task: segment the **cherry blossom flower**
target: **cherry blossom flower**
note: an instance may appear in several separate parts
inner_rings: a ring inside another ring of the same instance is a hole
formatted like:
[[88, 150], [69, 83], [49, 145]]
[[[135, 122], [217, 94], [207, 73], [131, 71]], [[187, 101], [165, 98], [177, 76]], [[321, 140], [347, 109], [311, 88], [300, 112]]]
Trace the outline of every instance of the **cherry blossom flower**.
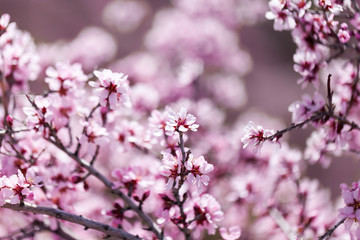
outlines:
[[1, 191], [8, 200], [10, 200], [10, 203], [15, 204], [19, 203], [25, 200], [25, 199], [29, 200], [33, 200], [34, 196], [33, 192], [31, 191], [29, 187], [34, 184], [36, 186], [35, 182], [31, 182], [29, 177], [29, 183], [27, 180], [24, 176], [22, 172], [18, 169], [18, 173], [10, 176], [9, 178], [3, 178], [3, 181], [4, 185]]
[[38, 186], [42, 185], [43, 181], [43, 177], [38, 175], [37, 174], [34, 168], [32, 167], [33, 168], [28, 168], [25, 175], [25, 182], [31, 186]]
[[48, 123], [50, 126], [53, 118], [53, 114], [50, 108], [51, 104], [51, 102], [48, 98], [44, 98], [40, 96], [36, 96], [34, 100], [35, 105], [36, 103], [37, 109], [33, 107], [24, 107], [23, 110], [24, 112], [27, 116], [27, 125], [33, 129], [37, 132], [39, 132], [45, 134], [45, 129]]
[[290, 5], [294, 10], [298, 11], [298, 15], [299, 17], [303, 17], [308, 9], [310, 9], [311, 5], [311, 1], [307, 0], [291, 0], [293, 1], [289, 1]]
[[314, 113], [322, 109], [325, 105], [325, 100], [322, 96], [322, 95], [317, 92], [316, 91], [313, 98], [306, 94], [302, 96], [302, 101], [297, 101], [293, 103], [289, 106], [289, 111], [292, 112], [292, 122], [297, 123], [303, 122], [304, 121], [311, 117]]
[[190, 154], [187, 161], [185, 162], [185, 166], [189, 173], [187, 177], [188, 182], [197, 186], [198, 190], [200, 191], [206, 186], [207, 186], [210, 179], [208, 175], [206, 175], [212, 171], [213, 171], [214, 167], [212, 164], [207, 163], [207, 162], [203, 156], [196, 158], [191, 154]]
[[176, 156], [173, 155], [169, 153], [163, 153], [163, 158], [162, 160], [164, 165], [161, 168], [160, 174], [168, 178], [168, 180], [165, 186], [165, 190], [170, 190], [174, 185], [174, 183], [177, 188], [182, 166], [181, 158], [182, 159], [180, 151], [176, 151]]
[[152, 85], [143, 83], [139, 83], [131, 87], [131, 99], [132, 105], [134, 110], [141, 112], [150, 112], [158, 106], [159, 102], [159, 95], [158, 90], [153, 87]]
[[345, 43], [349, 41], [351, 36], [350, 37], [350, 33], [348, 29], [348, 25], [346, 23], [342, 23], [337, 35], [339, 39], [342, 43]]
[[358, 30], [360, 30], [360, 13], [355, 13], [354, 16], [350, 21], [351, 24]]
[[114, 185], [114, 188], [122, 187], [127, 189], [129, 193], [134, 193], [138, 188], [145, 189], [149, 188], [149, 186], [153, 184], [153, 182], [149, 180], [147, 180], [146, 175], [146, 170], [141, 167], [135, 166], [133, 167], [124, 168], [120, 169], [116, 169], [112, 171], [111, 175], [118, 180]]
[[[5, 32], [0, 35], [0, 49], [1, 53], [0, 64], [0, 68], [3, 74], [7, 79], [12, 91], [16, 92], [23, 91], [28, 89], [28, 80], [34, 80], [37, 78], [40, 68], [38, 64], [39, 59], [36, 51], [34, 42], [29, 33], [21, 31], [17, 27], [16, 23], [10, 23], [7, 27]], [[5, 19], [2, 21], [7, 21], [5, 16]]]
[[100, 83], [96, 82], [89, 82], [89, 85], [95, 88], [95, 92], [96, 92], [100, 99], [100, 105], [106, 107], [107, 105], [110, 109], [114, 110], [117, 104], [121, 102], [126, 106], [130, 106], [130, 102], [128, 94], [128, 90], [129, 86], [128, 85], [127, 76], [122, 73], [113, 73], [110, 69], [105, 69], [101, 71], [94, 71], [94, 75], [98, 78]]
[[329, 11], [333, 13], [338, 13], [342, 11], [343, 11], [343, 9], [341, 5], [337, 3], [335, 2], [337, 1], [331, 0], [318, 0], [318, 2], [319, 6], [320, 6]]
[[50, 66], [46, 70], [46, 76], [45, 80], [49, 85], [50, 90], [58, 92], [61, 96], [65, 96], [69, 94], [69, 91], [71, 91], [73, 95], [79, 91], [80, 91], [79, 87], [88, 79], [81, 69], [81, 65], [77, 63], [71, 65], [68, 63], [59, 62], [55, 64], [55, 68]]
[[95, 154], [97, 146], [101, 146], [107, 143], [109, 139], [108, 138], [108, 133], [106, 129], [107, 128], [102, 127], [97, 123], [94, 121], [90, 121], [86, 122], [81, 123], [84, 127], [84, 131], [80, 138], [79, 142], [82, 144], [81, 149], [84, 154], [89, 154], [91, 157]]
[[299, 50], [294, 54], [293, 59], [295, 64], [294, 65], [294, 70], [300, 74], [305, 77], [308, 75], [313, 73], [318, 61], [318, 58], [316, 54], [308, 51], [306, 51]]
[[169, 111], [169, 120], [166, 124], [165, 130], [168, 135], [172, 135], [175, 131], [183, 132], [187, 132], [189, 130], [193, 131], [197, 131], [197, 128], [200, 126], [197, 124], [195, 124], [196, 119], [197, 118], [192, 115], [187, 113], [187, 112], [186, 108], [182, 107], [179, 112]]
[[199, 199], [194, 199], [194, 202], [193, 211], [195, 221], [191, 224], [191, 227], [196, 227], [202, 229], [206, 228], [205, 229], [209, 232], [208, 233], [212, 235], [215, 234], [215, 231], [218, 226], [217, 226], [216, 222], [223, 220], [224, 216], [224, 214], [221, 209], [221, 207], [217, 200], [212, 196], [209, 194], [204, 194], [200, 197], [197, 198]]
[[246, 125], [245, 129], [246, 135], [241, 138], [241, 142], [243, 143], [243, 148], [246, 148], [249, 144], [254, 146], [254, 152], [256, 152], [261, 149], [262, 143], [266, 141], [268, 137], [272, 136], [276, 132], [273, 130], [264, 130], [263, 127], [259, 126], [255, 127], [254, 123], [251, 121]]
[[6, 29], [10, 21], [10, 15], [5, 13], [6, 14], [2, 14], [0, 18], [0, 33]]
[[353, 182], [352, 186], [350, 187], [349, 187], [345, 184], [341, 184], [340, 187], [342, 191], [342, 196], [346, 206], [340, 209], [339, 212], [339, 217], [342, 218], [346, 218], [345, 225], [347, 229], [350, 229], [351, 225], [355, 222], [359, 222], [360, 220], [360, 181], [356, 182]]
[[168, 110], [170, 110], [169, 107], [168, 109], [161, 112], [158, 110], [153, 110], [151, 113], [151, 115], [148, 120], [149, 122], [149, 126], [154, 136], [161, 136], [165, 134], [165, 130], [166, 124], [169, 120], [168, 115], [169, 117], [169, 113]]
[[286, 1], [280, 0], [271, 0], [269, 3], [270, 11], [266, 13], [266, 18], [270, 20], [274, 20], [274, 29], [279, 31], [286, 30], [290, 30], [295, 28], [296, 24], [295, 20], [289, 10], [285, 8]]

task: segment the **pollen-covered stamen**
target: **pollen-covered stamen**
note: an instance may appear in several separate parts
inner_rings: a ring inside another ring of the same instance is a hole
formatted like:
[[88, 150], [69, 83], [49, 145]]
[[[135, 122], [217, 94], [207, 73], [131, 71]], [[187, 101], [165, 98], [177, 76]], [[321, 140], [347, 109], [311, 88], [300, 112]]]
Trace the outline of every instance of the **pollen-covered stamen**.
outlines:
[[201, 174], [200, 167], [201, 166], [193, 166], [193, 167], [189, 172], [193, 174], [195, 175], [193, 176], [200, 176], [204, 174], [202, 172]]
[[266, 140], [268, 139], [265, 137], [264, 136], [264, 131], [262, 130], [260, 130], [257, 134], [250, 136], [250, 139], [256, 139], [257, 141], [255, 144], [255, 145], [260, 144], [260, 143], [265, 141]]
[[250, 144], [254, 147], [254, 151], [257, 151], [265, 141], [269, 140], [273, 140], [271, 137], [275, 134], [275, 130], [270, 130], [264, 129], [260, 126], [255, 126], [255, 125], [251, 120], [244, 129], [246, 133], [246, 135], [240, 140], [244, 143], [243, 148], [245, 148]]
[[14, 191], [15, 195], [18, 195], [20, 200], [22, 200], [26, 197], [22, 194], [22, 192], [24, 188], [24, 187], [21, 186], [17, 184], [14, 189], [13, 187], [12, 190]]
[[190, 126], [186, 123], [186, 119], [181, 119], [180, 117], [177, 121], [177, 128], [178, 130], [180, 126], [185, 126], [183, 127], [187, 128]]

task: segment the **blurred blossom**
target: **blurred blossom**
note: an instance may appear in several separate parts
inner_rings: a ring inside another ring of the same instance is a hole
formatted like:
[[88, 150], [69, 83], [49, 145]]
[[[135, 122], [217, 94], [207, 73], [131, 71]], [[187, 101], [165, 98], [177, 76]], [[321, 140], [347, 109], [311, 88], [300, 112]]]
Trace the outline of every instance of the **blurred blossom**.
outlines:
[[103, 11], [102, 16], [104, 23], [108, 26], [115, 29], [121, 33], [128, 33], [133, 31], [138, 28], [141, 23], [148, 13], [148, 8], [149, 8], [148, 4], [144, 1], [136, 0], [114, 0], [107, 4]]
[[0, 70], [9, 83], [9, 90], [16, 91], [16, 92], [28, 90], [28, 81], [36, 79], [39, 73], [39, 56], [37, 55], [36, 48], [34, 41], [29, 33], [19, 30], [15, 22], [13, 22], [7, 25], [9, 20], [7, 16], [3, 14], [1, 18], [5, 27], [7, 24], [6, 31], [0, 33]]
[[68, 61], [71, 63], [81, 63], [85, 71], [88, 72], [112, 59], [115, 55], [117, 50], [117, 45], [113, 36], [101, 28], [97, 27], [85, 27], [75, 39], [69, 42], [59, 41], [52, 44], [41, 44], [39, 47], [39, 52], [41, 60], [41, 66], [44, 68], [57, 62], [58, 61]]
[[195, 59], [186, 61], [184, 61], [180, 66], [178, 70], [178, 81], [183, 85], [187, 85], [191, 83], [195, 80], [202, 74], [204, 70], [202, 69], [204, 68], [203, 63], [202, 61], [199, 61]]
[[[219, 0], [200, 0], [196, 1], [188, 0], [176, 0], [174, 2], [176, 6], [185, 12], [192, 16], [199, 17], [206, 17], [210, 16], [225, 24], [227, 26], [231, 28], [236, 28], [238, 25], [249, 24], [256, 22], [256, 20], [263, 18], [266, 9], [266, 5], [265, 1], [241, 0], [229, 0], [225, 1]], [[249, 9], [249, 4], [251, 6]]]
[[149, 112], [153, 109], [157, 109], [159, 102], [159, 94], [158, 90], [151, 85], [150, 84], [142, 83], [138, 83], [131, 88], [130, 95], [132, 106], [134, 109], [140, 112]]
[[238, 46], [238, 36], [228, 29], [215, 19], [207, 17], [196, 19], [188, 16], [180, 11], [170, 9], [161, 11], [156, 15], [152, 29], [148, 33], [145, 40], [146, 46], [151, 50], [160, 52], [170, 59], [176, 55], [181, 58], [188, 59], [193, 58], [202, 60], [206, 64], [213, 67], [218, 68], [222, 67], [230, 71], [242, 74], [246, 73], [251, 66], [248, 55]]
[[229, 108], [238, 109], [246, 105], [247, 101], [247, 95], [245, 87], [243, 81], [235, 75], [220, 74], [216, 74], [209, 77], [205, 80], [207, 89], [208, 87], [210, 93], [214, 96], [215, 100], [223, 106]]

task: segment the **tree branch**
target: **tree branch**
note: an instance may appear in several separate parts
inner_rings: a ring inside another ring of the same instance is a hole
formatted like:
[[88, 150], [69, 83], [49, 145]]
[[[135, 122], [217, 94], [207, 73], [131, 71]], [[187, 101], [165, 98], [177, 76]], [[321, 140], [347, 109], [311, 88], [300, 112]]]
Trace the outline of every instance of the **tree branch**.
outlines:
[[30, 212], [36, 214], [42, 214], [50, 216], [70, 222], [78, 224], [90, 229], [93, 229], [104, 233], [111, 236], [116, 237], [123, 239], [130, 240], [140, 240], [142, 239], [125, 231], [121, 229], [115, 228], [103, 223], [97, 222], [84, 217], [72, 214], [55, 208], [40, 206], [34, 204], [26, 203], [15, 204], [5, 203], [1, 208], [6, 208], [14, 210], [26, 212]]
[[[86, 169], [90, 174], [94, 176], [104, 184], [107, 188], [111, 190], [111, 193], [115, 194], [122, 198], [127, 205], [135, 212], [136, 212], [141, 219], [145, 222], [151, 232], [152, 231], [159, 239], [164, 239], [159, 228], [147, 214], [143, 212], [141, 208], [135, 203], [125, 194], [119, 190], [113, 188], [113, 183], [102, 174], [96, 169], [88, 162], [82, 159], [68, 150], [61, 142], [57, 137], [56, 133], [52, 133], [55, 140], [47, 139], [74, 160], [82, 167]], [[52, 129], [49, 127], [50, 131]]]
[[334, 225], [335, 226], [330, 229], [324, 234], [317, 239], [319, 240], [324, 240], [326, 238], [331, 236], [332, 234], [336, 229], [338, 227], [347, 219], [345, 218], [341, 220]]

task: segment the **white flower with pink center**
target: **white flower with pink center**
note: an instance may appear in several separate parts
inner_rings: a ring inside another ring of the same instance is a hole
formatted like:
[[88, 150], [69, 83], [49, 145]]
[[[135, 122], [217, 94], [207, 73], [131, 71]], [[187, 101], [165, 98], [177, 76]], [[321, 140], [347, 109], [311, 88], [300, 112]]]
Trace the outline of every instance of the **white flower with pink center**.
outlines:
[[251, 120], [246, 126], [244, 130], [246, 131], [246, 135], [241, 138], [241, 142], [243, 143], [243, 148], [246, 148], [249, 144], [254, 146], [254, 152], [257, 152], [261, 147], [264, 141], [265, 142], [271, 136], [275, 134], [275, 130], [269, 130], [265, 129], [264, 130], [262, 126], [259, 126], [255, 127], [255, 125]]
[[149, 119], [148, 120], [150, 129], [151, 129], [153, 135], [156, 136], [162, 136], [165, 132], [166, 123], [168, 120], [168, 111], [164, 110], [166, 111], [161, 112], [157, 110], [153, 110]]
[[73, 64], [59, 62], [53, 67], [51, 66], [46, 69], [46, 76], [45, 80], [49, 85], [50, 90], [58, 92], [61, 96], [65, 96], [72, 92], [72, 96], [78, 88], [82, 87], [83, 83], [87, 81], [87, 76], [82, 72], [81, 64], [77, 63]]
[[292, 121], [295, 123], [299, 123], [304, 121], [311, 117], [315, 112], [321, 110], [325, 105], [325, 100], [322, 95], [317, 92], [316, 91], [313, 98], [306, 94], [303, 96], [301, 101], [297, 101], [293, 103], [289, 106], [289, 111], [292, 112]]
[[199, 199], [195, 199], [194, 202], [195, 203], [193, 208], [194, 212], [194, 217], [195, 221], [191, 224], [191, 227], [196, 227], [202, 229], [207, 229], [208, 233], [212, 235], [215, 234], [217, 226], [216, 222], [222, 221], [224, 217], [224, 213], [222, 212], [220, 204], [217, 201], [214, 197], [209, 194], [203, 194]]
[[270, 20], [274, 20], [274, 29], [278, 31], [287, 30], [291, 30], [295, 28], [296, 26], [296, 22], [293, 16], [292, 15], [291, 11], [286, 8], [286, 1], [280, 0], [270, 0], [269, 5], [270, 11], [265, 14], [266, 18]]
[[168, 135], [172, 135], [175, 131], [183, 132], [187, 132], [189, 130], [193, 131], [197, 131], [197, 128], [200, 126], [197, 124], [195, 124], [196, 118], [192, 114], [188, 114], [186, 108], [182, 107], [179, 112], [175, 112], [171, 110], [169, 112], [169, 121], [166, 122], [166, 126], [165, 128], [166, 132]]
[[2, 194], [5, 199], [10, 200], [11, 205], [12, 204], [17, 204], [25, 200], [25, 199], [32, 200], [33, 200], [34, 195], [29, 188], [31, 186], [30, 185], [25, 178], [23, 174], [19, 169], [17, 174], [12, 175], [8, 178], [4, 177], [2, 178], [2, 182], [4, 185], [1, 191]]
[[342, 196], [346, 205], [346, 206], [340, 209], [339, 212], [339, 217], [343, 219], [344, 218], [346, 218], [345, 225], [345, 226], [348, 230], [354, 222], [359, 222], [360, 220], [360, 181], [356, 182], [353, 182], [352, 186], [350, 187], [349, 187], [345, 184], [341, 184], [340, 186], [342, 190]]
[[319, 6], [323, 7], [324, 9], [329, 11], [333, 13], [338, 13], [342, 11], [343, 11], [343, 7], [339, 4], [335, 3], [335, 1], [333, 0], [319, 0], [318, 2]]
[[208, 175], [207, 174], [214, 170], [214, 166], [206, 161], [203, 156], [196, 158], [191, 154], [190, 154], [187, 161], [185, 162], [185, 166], [189, 173], [187, 177], [188, 182], [197, 186], [199, 191], [200, 191], [206, 186], [207, 186], [210, 179]]
[[0, 21], [0, 33], [6, 29], [10, 21], [10, 15], [8, 14], [3, 14], [2, 16], [1, 14]]
[[108, 142], [109, 141], [108, 137], [108, 133], [106, 129], [94, 121], [88, 121], [90, 122], [85, 122], [83, 123], [84, 127], [85, 130], [80, 138], [80, 142], [82, 145], [82, 151], [87, 151], [82, 153], [86, 154], [86, 153], [92, 156], [95, 154], [97, 146], [102, 146]]
[[50, 109], [51, 102], [48, 98], [44, 98], [40, 96], [36, 96], [34, 100], [34, 103], [37, 107], [37, 109], [33, 107], [24, 107], [23, 110], [24, 112], [27, 116], [27, 125], [31, 128], [32, 128], [37, 132], [39, 132], [45, 134], [45, 129], [47, 124], [51, 125], [51, 121], [53, 120], [53, 113]]
[[128, 93], [129, 89], [128, 81], [127, 76], [122, 73], [113, 73], [110, 69], [105, 69], [101, 71], [94, 71], [94, 75], [99, 79], [99, 82], [89, 82], [89, 85], [95, 88], [95, 90], [100, 99], [99, 100], [101, 106], [108, 107], [113, 110], [119, 102], [124, 104], [124, 105], [129, 107], [131, 105]]
[[161, 168], [160, 174], [168, 178], [168, 180], [165, 186], [165, 190], [170, 190], [174, 185], [175, 182], [175, 187], [177, 187], [178, 181], [180, 179], [180, 175], [182, 166], [181, 159], [181, 152], [177, 151], [175, 156], [169, 153], [163, 153], [163, 158], [162, 160], [164, 165]]

